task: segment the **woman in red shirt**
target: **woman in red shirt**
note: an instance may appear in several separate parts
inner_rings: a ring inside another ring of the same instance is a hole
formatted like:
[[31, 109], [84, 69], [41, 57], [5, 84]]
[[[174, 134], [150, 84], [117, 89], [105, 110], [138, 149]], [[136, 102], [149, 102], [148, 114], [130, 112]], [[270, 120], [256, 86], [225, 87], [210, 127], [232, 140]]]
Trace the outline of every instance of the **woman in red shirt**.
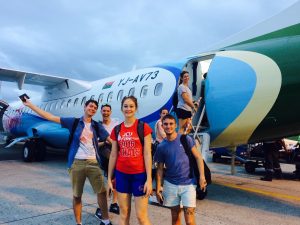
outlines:
[[137, 100], [134, 96], [124, 97], [121, 104], [121, 110], [124, 115], [124, 122], [122, 122], [119, 135], [116, 137], [115, 132], [115, 128], [113, 129], [111, 134], [112, 144], [112, 150], [110, 156], [108, 171], [108, 194], [113, 190], [112, 177], [113, 173], [115, 173], [116, 183], [116, 189], [118, 193], [118, 201], [120, 205], [120, 225], [128, 225], [129, 223], [131, 207], [131, 196], [134, 194], [136, 214], [139, 224], [146, 225], [151, 224], [148, 215], [148, 198], [152, 190], [152, 185], [151, 170], [152, 166], [151, 149], [151, 135], [152, 131], [148, 124], [144, 123], [144, 147], [141, 143], [137, 131], [138, 123], [138, 119], [136, 119], [135, 114], [137, 110]]

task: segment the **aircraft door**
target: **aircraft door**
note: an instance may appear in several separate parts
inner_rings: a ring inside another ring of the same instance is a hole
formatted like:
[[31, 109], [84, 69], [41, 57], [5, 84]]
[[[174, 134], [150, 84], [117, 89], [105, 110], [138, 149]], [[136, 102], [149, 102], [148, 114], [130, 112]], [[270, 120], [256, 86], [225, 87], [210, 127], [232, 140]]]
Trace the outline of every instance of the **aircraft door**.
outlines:
[[[205, 121], [202, 122], [204, 122], [206, 127], [208, 126], [207, 119], [204, 107], [203, 108], [205, 101], [205, 83], [206, 83], [205, 79], [211, 62], [214, 55], [210, 55], [195, 59], [194, 59], [188, 63], [187, 64], [185, 68], [182, 70], [186, 70], [189, 72], [190, 76], [190, 81], [189, 86], [192, 92], [193, 98], [194, 101], [199, 102], [200, 106], [197, 111], [193, 118], [193, 126], [196, 126], [198, 123], [202, 112], [203, 110], [203, 117]], [[201, 100], [200, 102], [200, 98], [201, 96]]]

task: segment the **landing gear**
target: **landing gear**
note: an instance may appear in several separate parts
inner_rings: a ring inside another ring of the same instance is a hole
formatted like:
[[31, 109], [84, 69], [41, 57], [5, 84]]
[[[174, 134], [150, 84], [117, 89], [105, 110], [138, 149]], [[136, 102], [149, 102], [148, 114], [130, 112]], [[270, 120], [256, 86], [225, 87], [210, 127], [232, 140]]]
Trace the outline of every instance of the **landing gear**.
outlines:
[[44, 142], [42, 140], [38, 139], [31, 139], [33, 140], [26, 141], [26, 142], [23, 147], [23, 160], [26, 162], [38, 161], [42, 161], [45, 160], [46, 154], [46, 146]]
[[221, 157], [221, 156], [215, 153], [213, 153], [212, 157], [212, 161], [215, 162], [215, 163], [220, 161]]
[[247, 161], [245, 164], [245, 168], [246, 172], [251, 174], [255, 172], [255, 170], [258, 166], [257, 163], [256, 163], [252, 161]]

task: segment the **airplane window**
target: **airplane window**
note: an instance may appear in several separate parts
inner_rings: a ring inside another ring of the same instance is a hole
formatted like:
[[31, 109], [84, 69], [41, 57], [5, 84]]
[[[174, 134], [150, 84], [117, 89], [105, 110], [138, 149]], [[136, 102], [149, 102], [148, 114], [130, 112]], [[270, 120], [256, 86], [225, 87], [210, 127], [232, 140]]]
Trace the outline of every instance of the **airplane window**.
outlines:
[[78, 105], [77, 104], [79, 99], [77, 97], [74, 102], [74, 106]]
[[135, 90], [135, 88], [134, 87], [130, 89], [128, 95], [129, 96], [134, 96]]
[[121, 101], [123, 97], [123, 92], [125, 91], [121, 90], [118, 92], [117, 101]]
[[84, 105], [86, 101], [86, 97], [83, 97], [81, 103], [81, 105]]
[[62, 109], [64, 106], [65, 101], [64, 99], [61, 103], [60, 108]]
[[104, 94], [102, 93], [99, 95], [98, 102], [99, 106], [101, 103], [102, 105], [103, 99]]
[[154, 95], [157, 96], [161, 95], [162, 91], [163, 84], [161, 83], [157, 83], [154, 90]]
[[67, 103], [67, 108], [70, 106], [72, 99], [69, 99]]
[[59, 101], [57, 101], [55, 107], [56, 111], [58, 109], [59, 105]]
[[95, 96], [96, 95], [93, 95], [89, 98], [92, 100], [94, 100]]
[[140, 97], [142, 98], [146, 97], [148, 90], [148, 85], [144, 85], [141, 90]]
[[113, 92], [111, 92], [108, 94], [107, 101], [108, 103], [112, 101], [113, 96]]
[[53, 103], [49, 103], [49, 111], [51, 111]]

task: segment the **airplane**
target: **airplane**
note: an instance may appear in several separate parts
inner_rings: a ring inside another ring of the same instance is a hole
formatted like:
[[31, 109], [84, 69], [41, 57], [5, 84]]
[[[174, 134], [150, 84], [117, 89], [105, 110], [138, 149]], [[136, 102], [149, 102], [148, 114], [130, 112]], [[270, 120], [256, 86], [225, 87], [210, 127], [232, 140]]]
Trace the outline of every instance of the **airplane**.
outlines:
[[[112, 76], [91, 82], [56, 76], [52, 76], [9, 69], [0, 68], [0, 80], [4, 81], [17, 82], [19, 89], [25, 84], [44, 86], [44, 91], [41, 102], [33, 102], [43, 109], [59, 116], [70, 116], [81, 117], [84, 102], [89, 99], [96, 99], [100, 104], [107, 103], [112, 105], [113, 117], [122, 118], [120, 107], [121, 99], [127, 95], [137, 96], [139, 105], [138, 117], [153, 126], [159, 118], [159, 110], [163, 107], [172, 111], [172, 98], [177, 86], [180, 72], [186, 69], [190, 74], [190, 85], [195, 101], [202, 97], [205, 103], [203, 110], [199, 110], [193, 120], [196, 134], [204, 134], [208, 136], [210, 147], [230, 147], [234, 148], [242, 144], [251, 143], [296, 135], [300, 134], [300, 108], [296, 105], [300, 92], [300, 1], [293, 5], [277, 15], [251, 28], [229, 38], [204, 52], [169, 63], [164, 63]], [[19, 105], [10, 106], [4, 103], [0, 108], [4, 131], [16, 137], [9, 146], [21, 141], [25, 141], [23, 152], [24, 161], [41, 160], [45, 158], [46, 145], [57, 148], [66, 148], [69, 133], [58, 124], [43, 119], [27, 108], [22, 105], [20, 100]], [[100, 120], [100, 113], [96, 113], [95, 120]], [[203, 126], [204, 114], [207, 123]], [[206, 72], [206, 79], [202, 78]]]

